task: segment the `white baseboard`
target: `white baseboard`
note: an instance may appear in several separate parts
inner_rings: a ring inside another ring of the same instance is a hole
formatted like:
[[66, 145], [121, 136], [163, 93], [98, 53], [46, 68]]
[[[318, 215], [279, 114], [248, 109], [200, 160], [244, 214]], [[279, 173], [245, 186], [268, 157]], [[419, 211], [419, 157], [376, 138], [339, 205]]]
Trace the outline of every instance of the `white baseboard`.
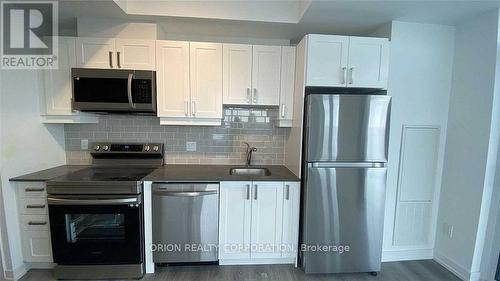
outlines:
[[11, 280], [15, 281], [20, 279], [26, 274], [28, 270], [24, 265], [21, 266], [13, 270], [5, 270], [4, 275], [6, 280]]
[[254, 265], [273, 264], [295, 264], [296, 260], [295, 258], [255, 258], [253, 259], [231, 259], [219, 260], [219, 265]]
[[384, 250], [382, 254], [382, 262], [404, 261], [413, 260], [420, 260], [433, 259], [434, 252], [432, 248], [426, 249], [406, 249], [388, 250]]
[[56, 264], [55, 263], [47, 262], [35, 262], [33, 263], [25, 263], [28, 270], [31, 269], [52, 269], [54, 268]]
[[[466, 269], [451, 259], [439, 253], [435, 253], [434, 256], [434, 260], [441, 265], [461, 279], [465, 281], [470, 281], [474, 280], [471, 277], [476, 274], [472, 274]], [[476, 280], [475, 278], [474, 281], [480, 280], [479, 279], [479, 273]]]

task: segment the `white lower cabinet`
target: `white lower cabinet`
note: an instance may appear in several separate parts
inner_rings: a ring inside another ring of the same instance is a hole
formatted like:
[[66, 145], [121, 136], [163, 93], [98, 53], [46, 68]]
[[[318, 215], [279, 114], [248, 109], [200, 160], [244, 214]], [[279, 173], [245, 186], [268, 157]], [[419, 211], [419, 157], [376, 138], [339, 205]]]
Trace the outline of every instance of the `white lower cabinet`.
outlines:
[[20, 216], [20, 225], [22, 237], [22, 249], [24, 262], [32, 263], [31, 268], [37, 268], [36, 263], [43, 263], [42, 268], [45, 266], [45, 263], [53, 263], [50, 233], [50, 227], [49, 218], [47, 210], [47, 199], [45, 182], [22, 182], [18, 184], [18, 201]]
[[241, 182], [221, 182], [220, 186], [219, 239], [219, 256], [220, 264], [261, 264], [284, 263], [295, 263], [298, 245], [299, 199], [299, 182], [284, 182], [272, 181], [266, 182], [256, 181]]
[[282, 240], [281, 242], [282, 246], [281, 257], [286, 258], [294, 258], [297, 256], [298, 250], [299, 216], [300, 212], [300, 182], [285, 182], [284, 185], [283, 216], [283, 223]]

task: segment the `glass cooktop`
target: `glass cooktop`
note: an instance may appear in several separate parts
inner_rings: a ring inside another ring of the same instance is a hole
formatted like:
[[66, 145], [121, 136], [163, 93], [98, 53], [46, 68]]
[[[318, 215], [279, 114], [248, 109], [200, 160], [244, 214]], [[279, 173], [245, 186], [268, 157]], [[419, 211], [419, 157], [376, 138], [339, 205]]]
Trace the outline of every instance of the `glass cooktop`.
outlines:
[[127, 167], [115, 168], [88, 168], [71, 173], [61, 177], [57, 178], [57, 181], [85, 182], [102, 181], [139, 181], [156, 169], [154, 168], [131, 168]]

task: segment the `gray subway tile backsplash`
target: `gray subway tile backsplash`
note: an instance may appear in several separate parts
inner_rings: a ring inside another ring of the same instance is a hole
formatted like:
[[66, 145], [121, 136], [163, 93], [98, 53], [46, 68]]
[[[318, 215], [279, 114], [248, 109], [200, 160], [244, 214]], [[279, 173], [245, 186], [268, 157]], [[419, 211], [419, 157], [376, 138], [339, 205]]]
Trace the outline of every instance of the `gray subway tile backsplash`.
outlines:
[[[82, 139], [88, 139], [90, 143], [102, 141], [119, 142], [160, 142], [165, 144], [165, 163], [170, 164], [244, 164], [246, 147], [244, 142], [248, 142], [259, 149], [254, 155], [252, 163], [258, 165], [284, 165], [284, 147], [285, 129], [275, 127], [276, 120], [278, 115], [278, 110], [273, 108], [257, 109], [230, 107], [225, 107], [222, 125], [218, 127], [198, 126], [165, 126], [159, 125], [159, 118], [152, 116], [128, 115], [100, 115], [98, 124], [65, 124], [65, 141], [68, 164], [90, 164], [90, 157], [87, 150], [81, 150], [80, 145]], [[186, 141], [197, 141], [197, 152], [186, 152]]]

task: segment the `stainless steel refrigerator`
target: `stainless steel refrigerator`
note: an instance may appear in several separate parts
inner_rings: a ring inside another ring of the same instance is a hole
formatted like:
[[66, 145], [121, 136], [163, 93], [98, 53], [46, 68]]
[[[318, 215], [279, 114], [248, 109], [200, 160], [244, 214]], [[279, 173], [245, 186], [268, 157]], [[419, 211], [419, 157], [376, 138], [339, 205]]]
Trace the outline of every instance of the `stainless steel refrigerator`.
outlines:
[[304, 160], [303, 164], [304, 178], [302, 196], [300, 265], [306, 273], [380, 272], [386, 183], [386, 170], [390, 107], [391, 97], [384, 95], [340, 94], [306, 94], [304, 145]]

